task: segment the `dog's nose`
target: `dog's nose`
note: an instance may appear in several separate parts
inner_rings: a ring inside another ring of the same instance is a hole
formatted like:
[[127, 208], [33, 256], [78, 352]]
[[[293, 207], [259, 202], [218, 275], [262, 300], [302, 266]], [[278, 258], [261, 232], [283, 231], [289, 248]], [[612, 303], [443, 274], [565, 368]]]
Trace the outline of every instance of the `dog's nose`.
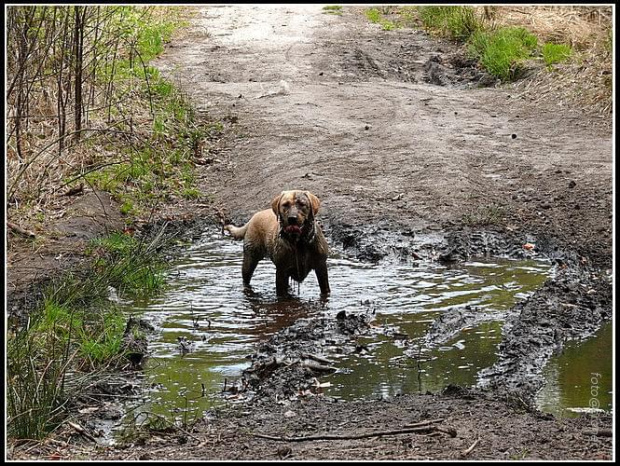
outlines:
[[297, 216], [288, 216], [288, 224], [291, 225], [296, 225], [298, 220]]

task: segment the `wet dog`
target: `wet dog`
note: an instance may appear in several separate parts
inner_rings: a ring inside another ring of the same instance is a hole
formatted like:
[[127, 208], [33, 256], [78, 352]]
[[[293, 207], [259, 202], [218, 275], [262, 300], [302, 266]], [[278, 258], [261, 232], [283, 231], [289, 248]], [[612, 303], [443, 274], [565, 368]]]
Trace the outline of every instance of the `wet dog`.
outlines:
[[241, 227], [227, 225], [223, 228], [230, 232], [234, 239], [244, 239], [244, 249], [242, 275], [244, 285], [249, 287], [252, 276], [259, 261], [266, 257], [270, 258], [276, 267], [276, 292], [279, 297], [288, 294], [289, 279], [292, 278], [298, 282], [302, 282], [311, 270], [315, 270], [322, 296], [330, 293], [326, 263], [328, 252], [328, 246], [322, 231], [315, 218], [319, 210], [320, 202], [318, 198], [308, 191], [295, 190], [284, 191], [273, 199], [272, 208], [255, 213], [248, 223]]

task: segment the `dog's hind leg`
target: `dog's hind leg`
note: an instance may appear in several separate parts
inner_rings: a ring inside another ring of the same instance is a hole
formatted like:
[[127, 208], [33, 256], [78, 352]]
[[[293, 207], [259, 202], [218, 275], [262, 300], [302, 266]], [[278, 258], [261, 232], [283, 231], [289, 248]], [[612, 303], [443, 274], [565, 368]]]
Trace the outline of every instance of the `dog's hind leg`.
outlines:
[[254, 272], [261, 258], [257, 256], [246, 250], [244, 252], [242, 268], [242, 274], [243, 282], [246, 287], [249, 286]]

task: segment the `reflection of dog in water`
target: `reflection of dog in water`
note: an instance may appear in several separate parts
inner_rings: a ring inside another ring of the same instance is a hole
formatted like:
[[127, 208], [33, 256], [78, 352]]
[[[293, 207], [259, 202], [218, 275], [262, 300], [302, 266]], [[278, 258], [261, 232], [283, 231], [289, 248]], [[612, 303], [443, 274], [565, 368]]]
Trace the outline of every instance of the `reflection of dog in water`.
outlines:
[[321, 203], [316, 196], [307, 191], [294, 190], [284, 191], [273, 199], [272, 208], [258, 212], [242, 227], [227, 225], [223, 228], [229, 231], [235, 239], [244, 239], [244, 253], [242, 271], [244, 285], [249, 286], [254, 270], [261, 259], [269, 257], [276, 266], [276, 291], [278, 296], [286, 295], [288, 291], [289, 277], [301, 283], [311, 270], [315, 271], [322, 295], [326, 295], [330, 292], [326, 262], [328, 253], [328, 246], [322, 231], [315, 219]]

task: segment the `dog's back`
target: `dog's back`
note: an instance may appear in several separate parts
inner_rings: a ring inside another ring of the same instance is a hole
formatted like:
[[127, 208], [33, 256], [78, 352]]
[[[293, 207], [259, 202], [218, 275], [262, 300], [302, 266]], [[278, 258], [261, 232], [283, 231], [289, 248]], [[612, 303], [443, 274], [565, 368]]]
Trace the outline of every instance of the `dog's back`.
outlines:
[[274, 238], [277, 234], [278, 224], [277, 218], [271, 209], [267, 209], [255, 213], [251, 219], [246, 224], [241, 227], [237, 227], [233, 225], [227, 225], [223, 228], [230, 232], [232, 237], [239, 240], [244, 239], [248, 242], [256, 244], [259, 243], [268, 246], [272, 246]]

